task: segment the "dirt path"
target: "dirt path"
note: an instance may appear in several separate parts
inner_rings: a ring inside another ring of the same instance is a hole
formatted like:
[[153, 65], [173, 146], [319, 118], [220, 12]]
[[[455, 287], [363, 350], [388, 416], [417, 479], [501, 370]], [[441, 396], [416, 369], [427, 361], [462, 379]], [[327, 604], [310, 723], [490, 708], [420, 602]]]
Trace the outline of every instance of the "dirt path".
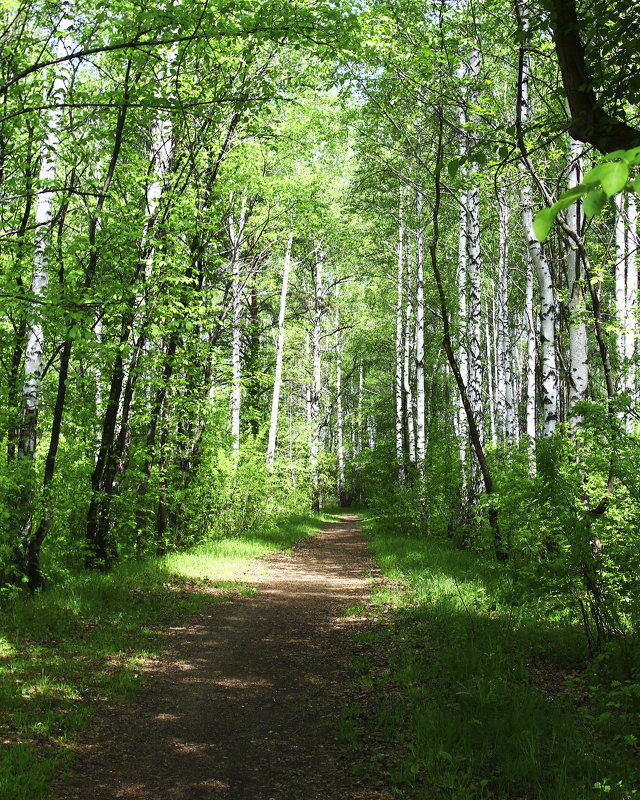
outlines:
[[359, 692], [347, 665], [351, 651], [351, 633], [374, 624], [359, 616], [343, 616], [351, 605], [368, 601], [369, 576], [377, 573], [355, 517], [344, 517], [342, 522], [330, 524], [321, 534], [302, 541], [291, 555], [279, 554], [248, 579], [260, 593], [223, 602], [210, 613], [171, 629], [172, 645], [168, 656], [149, 665], [147, 681], [134, 706], [121, 708], [102, 717], [92, 740], [80, 745], [70, 778], [55, 790], [62, 800], [120, 798], [177, 800], [391, 800], [381, 770], [371, 768], [377, 747], [373, 739], [363, 742], [358, 752], [341, 740], [338, 728], [341, 708], [353, 701]]

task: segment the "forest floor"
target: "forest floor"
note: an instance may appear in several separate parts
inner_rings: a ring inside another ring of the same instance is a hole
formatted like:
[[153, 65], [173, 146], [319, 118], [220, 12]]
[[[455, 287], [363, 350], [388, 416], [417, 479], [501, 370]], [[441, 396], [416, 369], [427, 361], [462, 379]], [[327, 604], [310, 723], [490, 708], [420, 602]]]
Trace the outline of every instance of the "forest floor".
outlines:
[[[254, 595], [224, 599], [204, 613], [167, 625], [168, 651], [160, 658], [150, 658], [140, 667], [144, 674], [143, 686], [128, 705], [112, 701], [96, 718], [92, 731], [83, 733], [73, 744], [73, 763], [66, 777], [51, 788], [60, 800], [115, 798], [173, 800], [389, 800], [393, 796], [388, 777], [389, 744], [376, 735], [376, 690], [355, 680], [351, 664], [361, 648], [368, 659], [375, 650], [366, 643], [385, 622], [380, 608], [373, 609], [370, 598], [372, 584], [381, 578], [355, 517], [343, 517], [314, 536], [301, 540], [293, 550], [253, 564], [241, 579], [257, 590]], [[347, 709], [355, 708], [367, 734], [351, 741]]]

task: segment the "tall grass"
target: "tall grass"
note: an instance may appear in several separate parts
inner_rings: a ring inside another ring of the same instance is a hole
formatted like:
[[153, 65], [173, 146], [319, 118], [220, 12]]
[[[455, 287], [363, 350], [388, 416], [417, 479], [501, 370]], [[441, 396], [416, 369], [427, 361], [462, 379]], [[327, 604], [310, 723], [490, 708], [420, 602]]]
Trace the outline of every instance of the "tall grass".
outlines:
[[389, 686], [399, 686], [399, 698], [381, 705], [378, 722], [386, 735], [401, 745], [404, 755], [396, 760], [392, 777], [399, 793], [425, 798], [534, 798], [543, 800], [580, 800], [605, 794], [619, 800], [640, 796], [640, 768], [636, 739], [638, 716], [633, 700], [634, 681], [603, 683], [600, 661], [588, 661], [585, 640], [571, 613], [563, 613], [554, 605], [529, 607], [502, 570], [477, 553], [457, 550], [446, 541], [395, 534], [378, 522], [372, 526], [372, 549], [384, 573], [395, 581], [378, 591], [377, 600], [398, 608], [381, 644], [389, 653], [389, 675], [380, 677], [380, 696], [391, 695]]
[[123, 563], [109, 573], [79, 573], [35, 598], [20, 598], [5, 602], [0, 609], [0, 728], [4, 745], [0, 754], [0, 800], [38, 800], [51, 797], [48, 787], [51, 776], [63, 769], [70, 757], [70, 743], [79, 730], [89, 725], [96, 707], [104, 701], [129, 702], [144, 679], [141, 666], [149, 655], [160, 655], [168, 642], [161, 623], [177, 616], [203, 611], [229, 594], [253, 591], [243, 581], [243, 572], [252, 560], [295, 544], [298, 539], [322, 528], [322, 517], [301, 515], [288, 517], [234, 537], [208, 541], [190, 551]]

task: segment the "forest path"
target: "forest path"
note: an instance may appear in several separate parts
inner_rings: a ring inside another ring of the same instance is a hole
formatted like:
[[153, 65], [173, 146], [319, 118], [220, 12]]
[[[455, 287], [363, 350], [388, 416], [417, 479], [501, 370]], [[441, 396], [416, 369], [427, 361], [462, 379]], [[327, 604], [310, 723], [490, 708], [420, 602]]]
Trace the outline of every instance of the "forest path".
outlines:
[[393, 796], [380, 767], [376, 767], [376, 737], [367, 735], [357, 751], [341, 740], [338, 724], [342, 707], [362, 698], [362, 690], [355, 685], [348, 664], [352, 650], [351, 634], [376, 625], [365, 615], [344, 616], [350, 606], [368, 602], [372, 576], [378, 575], [356, 517], [345, 517], [299, 543], [292, 554], [281, 553], [252, 567], [245, 579], [260, 591], [255, 595], [224, 600], [211, 611], [170, 628], [171, 644], [168, 655], [148, 663], [145, 685], [132, 704], [101, 714], [94, 734], [78, 746], [70, 777], [54, 789], [63, 800], [120, 798], [172, 800], [386, 800]]

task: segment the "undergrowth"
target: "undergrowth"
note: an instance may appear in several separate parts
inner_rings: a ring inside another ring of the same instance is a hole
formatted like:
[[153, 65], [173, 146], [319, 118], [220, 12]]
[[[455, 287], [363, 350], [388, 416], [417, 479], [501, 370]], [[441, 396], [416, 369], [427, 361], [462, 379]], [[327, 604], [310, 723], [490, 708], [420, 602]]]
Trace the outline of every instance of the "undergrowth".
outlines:
[[182, 615], [201, 612], [231, 593], [252, 593], [251, 587], [242, 582], [242, 572], [251, 560], [291, 546], [300, 538], [320, 529], [323, 518], [302, 515], [283, 519], [248, 533], [209, 541], [189, 551], [124, 563], [109, 573], [86, 573], [70, 576], [66, 582], [32, 598], [13, 598], [0, 605], [0, 698], [2, 749], [0, 756], [0, 800], [38, 800], [51, 797], [49, 781], [69, 763], [74, 735], [88, 726], [96, 709], [108, 702], [129, 703], [142, 682], [144, 660], [161, 654], [169, 644], [163, 623]]
[[604, 795], [622, 800], [640, 796], [640, 763], [637, 737], [640, 707], [640, 686], [628, 662], [631, 642], [613, 643], [595, 659], [589, 656], [583, 631], [570, 613], [542, 603], [531, 604], [510, 585], [505, 573], [479, 553], [457, 550], [451, 543], [436, 538], [406, 536], [370, 518], [371, 548], [388, 581], [376, 591], [375, 602], [396, 608], [378, 646], [388, 653], [388, 666], [377, 675], [380, 704], [377, 724], [402, 755], [395, 759], [391, 776], [397, 795], [418, 798], [495, 799], [580, 800]]

